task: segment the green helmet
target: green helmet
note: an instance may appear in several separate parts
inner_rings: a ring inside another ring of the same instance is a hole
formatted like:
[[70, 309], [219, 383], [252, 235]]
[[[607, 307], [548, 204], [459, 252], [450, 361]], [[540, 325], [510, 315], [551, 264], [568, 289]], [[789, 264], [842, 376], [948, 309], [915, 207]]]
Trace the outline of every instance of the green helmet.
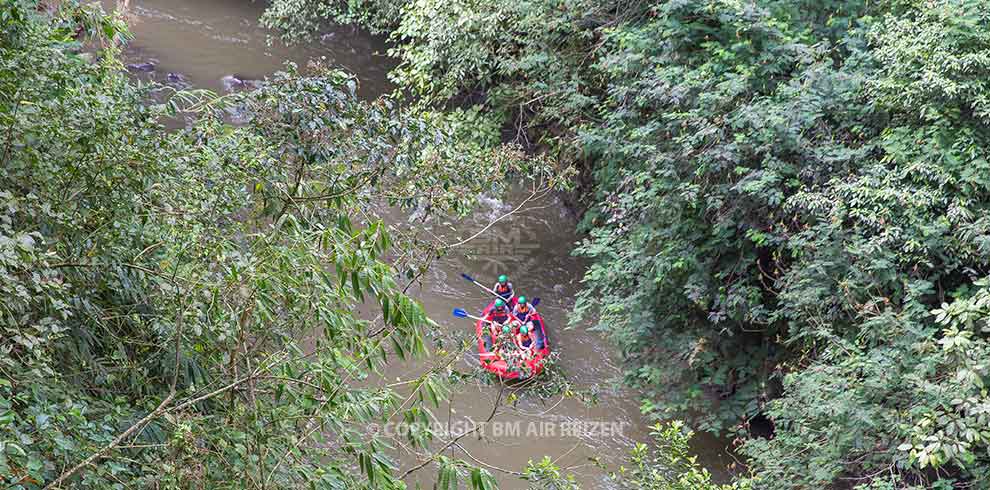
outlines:
[[500, 299], [496, 299], [495, 303], [495, 307], [504, 307], [505, 305], [505, 304], [504, 300]]
[[502, 332], [505, 334], [509, 334], [511, 331], [511, 329], [509, 325], [504, 325], [502, 328]]
[[520, 333], [523, 334], [527, 334], [528, 332], [528, 327], [524, 325], [520, 327]]
[[507, 282], [508, 281], [508, 277], [505, 275], [500, 275], [498, 278], [498, 282], [503, 284]]
[[525, 304], [527, 301], [525, 296], [519, 296], [518, 300], [518, 304]]

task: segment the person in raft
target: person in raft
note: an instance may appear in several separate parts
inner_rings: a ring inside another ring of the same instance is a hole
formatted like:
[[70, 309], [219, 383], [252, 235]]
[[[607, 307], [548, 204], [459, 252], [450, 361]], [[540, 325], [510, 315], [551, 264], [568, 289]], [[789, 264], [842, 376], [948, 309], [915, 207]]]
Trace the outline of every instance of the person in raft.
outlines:
[[508, 308], [504, 300], [500, 299], [496, 299], [493, 308], [489, 312], [486, 318], [486, 320], [495, 324], [501, 325], [508, 321], [510, 316]]
[[498, 356], [503, 356], [503, 347], [508, 343], [512, 343], [507, 339], [511, 339], [511, 327], [508, 325], [503, 325], [501, 328], [502, 335], [495, 338], [497, 339], [494, 343], [494, 353]]
[[493, 291], [500, 296], [506, 301], [510, 300], [514, 295], [514, 291], [512, 285], [512, 283], [508, 281], [508, 277], [505, 275], [500, 275], [498, 278], [498, 282], [493, 286]]
[[530, 323], [530, 319], [536, 312], [535, 307], [529, 304], [525, 296], [519, 296], [518, 301], [513, 310], [513, 314], [518, 320], [524, 324]]
[[533, 336], [530, 328], [525, 325], [519, 326], [519, 332], [516, 337], [517, 345], [519, 345], [527, 354], [531, 354], [534, 344]]
[[488, 334], [490, 338], [493, 341], [499, 337], [499, 333], [502, 328], [502, 326], [486, 318], [486, 322], [485, 323], [488, 327]]

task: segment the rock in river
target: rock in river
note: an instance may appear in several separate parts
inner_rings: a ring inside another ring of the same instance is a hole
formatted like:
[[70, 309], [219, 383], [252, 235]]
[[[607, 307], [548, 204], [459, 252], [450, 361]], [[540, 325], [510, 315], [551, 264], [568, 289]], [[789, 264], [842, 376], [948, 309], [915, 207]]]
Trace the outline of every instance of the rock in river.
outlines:
[[154, 71], [155, 67], [155, 63], [150, 61], [146, 62], [129, 64], [125, 65], [128, 70], [139, 72], [150, 72]]
[[258, 80], [245, 79], [235, 75], [228, 75], [220, 78], [225, 90], [229, 92], [237, 90], [249, 90], [254, 89], [260, 86], [262, 82]]

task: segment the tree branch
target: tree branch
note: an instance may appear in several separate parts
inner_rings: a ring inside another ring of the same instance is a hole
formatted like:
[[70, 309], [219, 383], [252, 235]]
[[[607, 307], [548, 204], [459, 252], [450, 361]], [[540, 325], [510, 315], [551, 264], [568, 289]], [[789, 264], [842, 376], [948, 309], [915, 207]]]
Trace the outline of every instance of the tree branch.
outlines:
[[459, 435], [446, 443], [429, 457], [418, 464], [405, 471], [399, 478], [404, 479], [412, 473], [424, 467], [434, 460], [447, 449], [453, 445], [457, 444], [459, 440], [467, 436], [476, 432], [484, 427], [493, 419], [497, 412], [505, 388], [505, 384], [501, 386], [491, 412], [487, 419], [481, 423], [476, 425], [470, 430]]

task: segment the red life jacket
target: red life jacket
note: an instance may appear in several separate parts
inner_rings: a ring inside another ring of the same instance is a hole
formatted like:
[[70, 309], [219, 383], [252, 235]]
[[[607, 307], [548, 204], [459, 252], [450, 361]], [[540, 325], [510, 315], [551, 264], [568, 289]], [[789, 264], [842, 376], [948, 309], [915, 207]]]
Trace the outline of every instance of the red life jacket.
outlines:
[[508, 309], [504, 306], [502, 307], [494, 307], [489, 311], [488, 319], [498, 321], [499, 323], [503, 322], [508, 318], [509, 314]]

